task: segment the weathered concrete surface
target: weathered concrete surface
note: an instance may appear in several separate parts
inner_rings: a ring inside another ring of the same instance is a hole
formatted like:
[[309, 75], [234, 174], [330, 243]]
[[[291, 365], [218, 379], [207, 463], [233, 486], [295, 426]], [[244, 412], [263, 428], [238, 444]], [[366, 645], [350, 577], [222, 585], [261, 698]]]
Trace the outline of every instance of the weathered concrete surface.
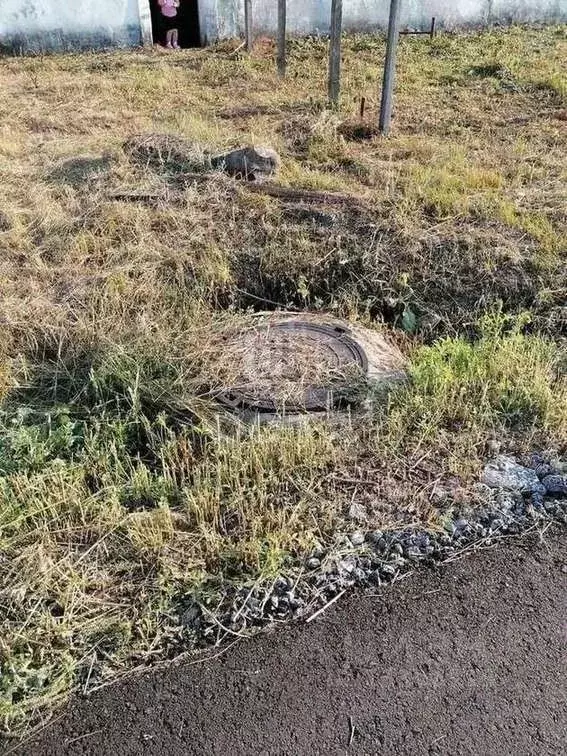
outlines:
[[[567, 0], [405, 0], [402, 5], [402, 25], [411, 28], [428, 29], [433, 15], [441, 26], [448, 28], [485, 23], [489, 20], [505, 22], [550, 21], [567, 20]], [[199, 0], [202, 33], [209, 41], [224, 37], [241, 36], [243, 32], [243, 4], [237, 0]], [[329, 28], [331, 0], [288, 0], [288, 31], [290, 35], [328, 33]], [[387, 24], [390, 0], [343, 0], [343, 25], [346, 30], [372, 30], [384, 28]], [[277, 23], [277, 3], [263, 0], [253, 0], [254, 28], [257, 33], [274, 33]]]
[[145, 39], [149, 41], [151, 29], [148, 0], [44, 0], [0, 0], [0, 49], [13, 52], [41, 52], [45, 50], [59, 50], [138, 45]]
[[[151, 42], [150, 0], [0, 0], [0, 50], [16, 52], [40, 52], [46, 50], [76, 49], [112, 46], [130, 46]], [[506, 23], [528, 21], [567, 21], [567, 0], [405, 0], [402, 6], [402, 25], [412, 28], [428, 28], [432, 16], [436, 17], [440, 26], [448, 28], [484, 23], [489, 19]], [[241, 36], [243, 31], [243, 2], [239, 0], [190, 0], [198, 3], [201, 38], [204, 44], [220, 39]], [[328, 34], [331, 0], [288, 0], [288, 31], [290, 35]], [[374, 30], [386, 27], [390, 0], [344, 0], [344, 28], [348, 30]], [[274, 34], [277, 22], [277, 4], [275, 0], [253, 0], [254, 29], [257, 34]]]

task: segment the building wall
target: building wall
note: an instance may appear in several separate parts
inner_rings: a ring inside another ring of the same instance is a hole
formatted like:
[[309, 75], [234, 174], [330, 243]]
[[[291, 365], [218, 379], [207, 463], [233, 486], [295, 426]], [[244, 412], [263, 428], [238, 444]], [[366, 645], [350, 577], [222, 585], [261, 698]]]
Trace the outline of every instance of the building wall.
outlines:
[[58, 50], [137, 45], [145, 40], [149, 41], [148, 34], [151, 30], [148, 0], [0, 0], [0, 47], [14, 52], [40, 52], [44, 50]]
[[[428, 28], [433, 15], [437, 18], [439, 24], [446, 28], [485, 23], [489, 19], [503, 23], [537, 21], [567, 21], [567, 0], [402, 0], [402, 25], [411, 28]], [[243, 29], [243, 0], [200, 0], [203, 36], [209, 41], [226, 37], [241, 36]], [[329, 27], [331, 0], [288, 0], [288, 30], [291, 35], [328, 33]], [[343, 23], [345, 29], [358, 30], [372, 30], [387, 26], [390, 1], [386, 0], [343, 0]], [[273, 34], [277, 23], [277, 0], [253, 0], [254, 28], [257, 33]]]
[[[0, 49], [15, 52], [40, 52], [44, 50], [58, 50], [137, 45], [151, 41], [151, 24], [148, 0], [0, 0]], [[428, 28], [432, 16], [436, 16], [440, 25], [446, 27], [483, 23], [489, 19], [506, 22], [567, 20], [567, 0], [402, 0], [402, 23], [412, 28]], [[201, 36], [204, 43], [241, 35], [243, 27], [243, 0], [184, 0], [199, 3]], [[328, 33], [331, 0], [288, 0], [288, 30], [291, 35]], [[387, 23], [389, 0], [343, 0], [345, 29], [371, 30], [384, 27]], [[275, 32], [278, 0], [253, 0], [254, 29], [258, 34]]]

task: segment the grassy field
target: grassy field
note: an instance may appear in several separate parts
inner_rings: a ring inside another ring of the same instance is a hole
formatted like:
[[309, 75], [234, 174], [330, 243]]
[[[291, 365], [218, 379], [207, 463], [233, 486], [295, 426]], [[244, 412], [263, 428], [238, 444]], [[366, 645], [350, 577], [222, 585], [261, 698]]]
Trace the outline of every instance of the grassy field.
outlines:
[[[413, 525], [436, 529], [459, 502], [474, 500], [478, 471], [494, 446], [521, 454], [538, 447], [564, 451], [567, 441], [566, 351], [567, 321], [567, 30], [555, 27], [402, 39], [393, 136], [360, 141], [344, 137], [364, 95], [369, 123], [376, 120], [383, 38], [360, 36], [345, 39], [342, 101], [338, 113], [325, 108], [326, 41], [292, 41], [288, 79], [276, 78], [273, 46], [261, 41], [252, 56], [232, 55], [235, 44], [169, 56], [157, 51], [0, 60], [0, 324], [0, 720], [5, 732], [17, 732], [54, 708], [76, 686], [84, 690], [135, 666], [172, 656], [195, 643], [178, 618], [191, 595], [213, 602], [228, 582], [253, 586], [298, 569], [311, 549], [353, 528], [346, 515], [353, 500], [363, 500], [373, 528]], [[224, 381], [218, 351], [224, 333], [249, 324], [254, 312], [276, 306], [330, 312], [391, 333], [410, 360], [410, 382], [341, 431], [323, 422], [302, 427], [246, 429], [221, 414], [212, 397]], [[251, 191], [222, 176], [184, 187], [174, 165], [136, 162], [122, 145], [135, 134], [173, 132], [196, 144], [195, 155], [252, 141], [276, 147], [282, 158], [280, 181], [284, 186], [349, 194], [349, 206], [318, 208], [334, 215], [332, 228], [320, 228], [287, 203]], [[142, 189], [172, 198], [153, 203], [116, 201], [112, 191]]]

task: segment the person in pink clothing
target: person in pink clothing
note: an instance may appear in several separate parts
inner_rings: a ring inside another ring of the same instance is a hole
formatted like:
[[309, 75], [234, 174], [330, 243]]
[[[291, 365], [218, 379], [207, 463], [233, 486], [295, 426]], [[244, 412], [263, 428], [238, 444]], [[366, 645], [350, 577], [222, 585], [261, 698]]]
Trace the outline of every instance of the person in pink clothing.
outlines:
[[158, 0], [158, 3], [166, 31], [165, 46], [170, 49], [179, 49], [178, 38], [177, 18], [178, 14], [178, 9], [180, 5], [180, 0]]

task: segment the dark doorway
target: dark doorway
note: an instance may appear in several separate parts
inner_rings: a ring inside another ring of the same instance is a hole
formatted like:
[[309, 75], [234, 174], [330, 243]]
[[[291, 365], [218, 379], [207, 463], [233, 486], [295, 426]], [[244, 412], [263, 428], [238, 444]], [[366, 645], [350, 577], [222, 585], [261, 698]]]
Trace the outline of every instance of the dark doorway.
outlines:
[[[198, 0], [180, 0], [180, 5], [178, 13], [179, 45], [183, 48], [201, 47], [201, 41], [199, 15]], [[158, 4], [158, 0], [150, 0], [153, 38], [154, 44], [164, 44], [166, 31], [162, 15]]]

